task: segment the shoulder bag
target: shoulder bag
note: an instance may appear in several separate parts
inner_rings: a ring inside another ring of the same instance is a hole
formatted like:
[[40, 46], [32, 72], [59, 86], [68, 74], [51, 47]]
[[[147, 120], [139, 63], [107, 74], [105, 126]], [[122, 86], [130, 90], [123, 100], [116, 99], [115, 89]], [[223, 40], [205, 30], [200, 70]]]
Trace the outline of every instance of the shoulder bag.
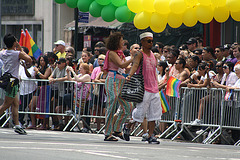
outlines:
[[144, 86], [144, 79], [142, 74], [143, 58], [143, 56], [140, 64], [141, 66], [139, 74], [134, 74], [131, 78], [129, 82], [124, 81], [126, 82], [125, 83], [122, 89], [121, 94], [122, 98], [126, 100], [127, 101], [131, 102], [140, 103], [143, 101], [144, 91], [145, 91]]

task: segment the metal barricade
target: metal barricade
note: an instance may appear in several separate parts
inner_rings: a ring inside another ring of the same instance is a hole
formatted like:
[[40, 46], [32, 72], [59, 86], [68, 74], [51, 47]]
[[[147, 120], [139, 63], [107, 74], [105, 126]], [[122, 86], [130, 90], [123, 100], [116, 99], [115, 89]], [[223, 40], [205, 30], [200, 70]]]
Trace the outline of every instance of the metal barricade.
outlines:
[[[240, 94], [240, 90], [234, 90], [229, 100], [227, 101], [226, 101], [223, 99], [222, 119], [221, 125], [222, 127], [223, 132], [226, 131], [226, 132], [231, 130], [233, 133], [233, 130], [240, 130]], [[229, 139], [232, 141], [227, 143], [232, 144], [234, 143], [239, 146], [240, 144], [240, 140], [235, 143], [236, 142], [232, 139]], [[223, 134], [222, 136], [226, 142], [227, 140]]]
[[[161, 118], [160, 123], [165, 123], [172, 124], [158, 137], [161, 138], [167, 138], [174, 134], [177, 130], [178, 129], [179, 117], [180, 116], [179, 113], [180, 101], [181, 96], [180, 97], [180, 98], [176, 97], [170, 97], [166, 95], [166, 97], [169, 103], [170, 109], [168, 112], [164, 113], [163, 114]], [[180, 93], [184, 92], [182, 91], [184, 90], [180, 89]], [[179, 94], [181, 95], [182, 95], [183, 94]]]
[[[43, 119], [48, 118], [50, 116], [54, 117], [57, 122], [56, 116], [59, 116], [57, 120], [62, 119], [62, 116], [65, 116], [76, 117], [75, 113], [73, 109], [74, 105], [72, 100], [67, 105], [66, 102], [66, 95], [72, 96], [75, 92], [74, 87], [75, 82], [70, 81], [58, 82], [51, 84], [50, 85], [48, 80], [34, 79], [22, 79], [20, 83], [19, 94], [20, 92], [20, 101], [19, 116], [26, 114], [28, 114], [37, 115], [39, 119]], [[71, 123], [68, 123], [64, 129], [64, 132], [68, 126]], [[69, 98], [72, 99], [74, 98]]]
[[[97, 132], [98, 133], [99, 133], [103, 130], [104, 126], [101, 126], [101, 121], [106, 118], [105, 117], [106, 97], [105, 88], [104, 83], [99, 83], [88, 82], [84, 83], [78, 83], [76, 101], [76, 105], [75, 110], [78, 116], [77, 118], [78, 120], [77, 121], [70, 130], [74, 129], [79, 123], [81, 121], [83, 122], [83, 126], [92, 132], [93, 132], [92, 128], [95, 127]], [[97, 126], [94, 126], [95, 120], [97, 124]], [[93, 123], [90, 122], [93, 121]]]
[[[213, 88], [209, 89], [205, 88], [183, 88], [184, 90], [182, 98], [182, 104], [183, 104], [180, 109], [181, 129], [174, 137], [172, 140], [173, 140], [177, 137], [176, 136], [185, 131], [193, 138], [192, 141], [194, 141], [197, 139], [211, 127], [212, 131], [212, 134], [207, 137], [203, 142], [204, 143], [210, 143], [220, 136], [221, 132], [221, 123], [222, 99], [224, 98], [223, 91], [222, 89], [217, 89]], [[202, 119], [201, 120], [201, 124], [197, 125], [202, 127], [206, 127], [206, 129], [198, 135], [197, 136], [190, 131], [188, 127], [188, 126], [192, 126], [192, 122], [198, 118]]]

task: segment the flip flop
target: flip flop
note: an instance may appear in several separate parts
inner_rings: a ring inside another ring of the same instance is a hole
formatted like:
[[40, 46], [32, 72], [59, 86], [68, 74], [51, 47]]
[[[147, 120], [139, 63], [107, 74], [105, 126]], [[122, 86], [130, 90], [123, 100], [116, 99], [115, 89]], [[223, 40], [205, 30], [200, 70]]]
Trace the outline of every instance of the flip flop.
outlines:
[[124, 140], [124, 138], [122, 134], [120, 133], [122, 132], [115, 132], [114, 131], [113, 136], [118, 137], [123, 140]]
[[118, 139], [114, 138], [116, 137], [110, 136], [105, 136], [104, 142], [105, 141], [118, 141]]

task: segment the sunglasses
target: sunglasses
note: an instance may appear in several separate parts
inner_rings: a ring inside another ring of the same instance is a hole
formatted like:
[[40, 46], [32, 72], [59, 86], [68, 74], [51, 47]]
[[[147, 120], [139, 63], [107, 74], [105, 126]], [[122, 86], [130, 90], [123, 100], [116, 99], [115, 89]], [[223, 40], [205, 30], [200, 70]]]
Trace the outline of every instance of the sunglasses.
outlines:
[[97, 59], [101, 60], [103, 60], [105, 59], [99, 58]]
[[220, 51], [219, 50], [215, 50], [215, 52], [219, 53]]
[[147, 40], [146, 39], [147, 43], [153, 43], [153, 40], [149, 40], [151, 39]]
[[174, 64], [181, 64], [179, 63], [175, 62], [177, 63]]
[[137, 47], [136, 47], [133, 49], [141, 49]]
[[216, 65], [216, 69], [217, 68], [223, 67], [220, 65]]
[[223, 70], [224, 69], [230, 68], [227, 66], [223, 66]]
[[69, 51], [65, 50], [67, 51], [64, 52], [71, 52]]
[[99, 49], [95, 49], [94, 51], [99, 51]]

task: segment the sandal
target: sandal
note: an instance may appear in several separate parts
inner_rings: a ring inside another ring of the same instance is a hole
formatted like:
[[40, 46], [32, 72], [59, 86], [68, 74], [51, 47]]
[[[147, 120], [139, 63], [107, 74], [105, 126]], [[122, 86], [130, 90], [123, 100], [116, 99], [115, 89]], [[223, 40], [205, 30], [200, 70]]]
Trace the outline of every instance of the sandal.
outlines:
[[124, 140], [124, 138], [122, 134], [120, 133], [122, 132], [116, 132], [116, 131], [112, 134], [116, 137], [118, 137], [123, 140]]
[[104, 142], [105, 141], [118, 141], [118, 139], [114, 138], [116, 137], [110, 136], [105, 136]]

